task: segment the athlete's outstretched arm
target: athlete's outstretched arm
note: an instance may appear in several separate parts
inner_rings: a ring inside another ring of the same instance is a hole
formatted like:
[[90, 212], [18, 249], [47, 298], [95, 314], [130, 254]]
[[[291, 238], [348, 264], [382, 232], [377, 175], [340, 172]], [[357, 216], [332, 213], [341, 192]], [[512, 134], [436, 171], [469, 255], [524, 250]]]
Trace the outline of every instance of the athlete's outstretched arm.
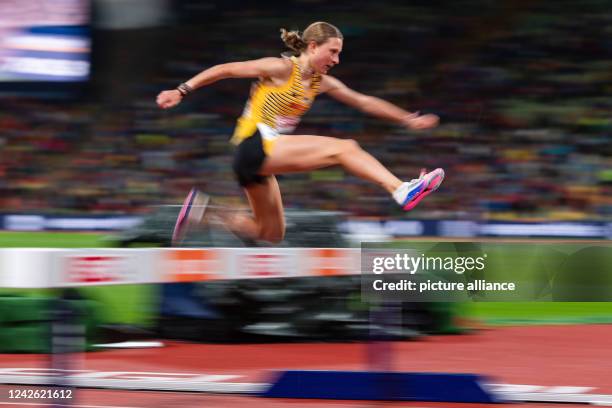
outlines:
[[321, 84], [321, 92], [326, 92], [334, 98], [367, 114], [392, 121], [411, 129], [424, 129], [434, 127], [438, 125], [439, 119], [437, 115], [429, 114], [421, 115], [417, 112], [409, 112], [391, 103], [377, 97], [366, 95], [353, 90], [348, 87], [337, 79], [328, 75], [324, 75]]
[[[185, 82], [188, 89], [193, 90], [218, 81], [223, 79], [234, 78], [259, 78], [282, 77], [290, 75], [291, 69], [291, 63], [281, 58], [262, 58], [262, 59], [239, 62], [235, 62], [216, 65], [201, 72], [192, 78]], [[177, 89], [162, 91], [157, 98], [157, 103], [160, 108], [165, 109], [173, 107], [180, 103], [184, 95]]]

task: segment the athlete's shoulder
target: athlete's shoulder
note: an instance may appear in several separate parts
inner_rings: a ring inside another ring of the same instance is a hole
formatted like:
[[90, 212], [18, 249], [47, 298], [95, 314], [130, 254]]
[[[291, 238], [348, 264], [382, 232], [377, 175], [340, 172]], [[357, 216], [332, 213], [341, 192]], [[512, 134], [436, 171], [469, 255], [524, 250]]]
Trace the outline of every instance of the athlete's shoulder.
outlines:
[[321, 79], [320, 92], [322, 93], [327, 92], [346, 87], [346, 85], [336, 78], [330, 75], [322, 74]]
[[264, 65], [269, 76], [284, 76], [288, 74], [292, 70], [293, 66], [292, 61], [286, 58], [274, 57], [266, 57], [258, 60], [260, 64]]

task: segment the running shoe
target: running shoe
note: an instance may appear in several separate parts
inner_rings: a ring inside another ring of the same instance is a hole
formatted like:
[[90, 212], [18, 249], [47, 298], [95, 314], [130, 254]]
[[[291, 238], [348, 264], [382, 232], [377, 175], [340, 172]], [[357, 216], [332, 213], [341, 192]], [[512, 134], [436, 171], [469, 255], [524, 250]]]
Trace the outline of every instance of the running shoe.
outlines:
[[427, 187], [427, 182], [421, 177], [418, 179], [412, 179], [411, 181], [402, 183], [393, 193], [392, 196], [400, 206], [404, 209]]
[[424, 181], [424, 188], [417, 193], [409, 200], [403, 205], [403, 209], [406, 211], [413, 209], [419, 202], [434, 191], [438, 189], [442, 182], [445, 176], [444, 169], [438, 168], [428, 173], [426, 173], [425, 169], [422, 170], [419, 179], [420, 180]]
[[202, 220], [211, 197], [194, 188], [193, 187], [185, 199], [178, 216], [174, 228], [172, 236], [172, 244], [176, 245], [180, 244], [191, 227], [199, 224]]

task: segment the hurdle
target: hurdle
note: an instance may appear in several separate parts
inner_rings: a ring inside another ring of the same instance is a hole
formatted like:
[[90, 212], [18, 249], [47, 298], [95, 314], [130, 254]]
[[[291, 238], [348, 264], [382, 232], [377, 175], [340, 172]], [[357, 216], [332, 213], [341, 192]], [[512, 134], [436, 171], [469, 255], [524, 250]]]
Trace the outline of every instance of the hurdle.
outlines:
[[[35, 249], [0, 249], [0, 286], [10, 288], [73, 288], [86, 286], [188, 282], [222, 280], [280, 278], [312, 276], [339, 276], [360, 274], [360, 250], [340, 248], [177, 248], [115, 249]], [[182, 376], [177, 374], [175, 379], [117, 379], [103, 373], [92, 374], [84, 370], [69, 370], [60, 371], [49, 369], [40, 369], [27, 372], [0, 370], [0, 383], [7, 384], [38, 385], [54, 384], [59, 374], [65, 376], [65, 384], [72, 387], [136, 390], [163, 390], [255, 395], [264, 398], [298, 398], [483, 403], [525, 401], [574, 402], [604, 401], [610, 396], [581, 395], [535, 392], [497, 383], [476, 373], [413, 373], [388, 370], [346, 371], [314, 371], [292, 370], [274, 373], [266, 383], [217, 383], [202, 375]]]

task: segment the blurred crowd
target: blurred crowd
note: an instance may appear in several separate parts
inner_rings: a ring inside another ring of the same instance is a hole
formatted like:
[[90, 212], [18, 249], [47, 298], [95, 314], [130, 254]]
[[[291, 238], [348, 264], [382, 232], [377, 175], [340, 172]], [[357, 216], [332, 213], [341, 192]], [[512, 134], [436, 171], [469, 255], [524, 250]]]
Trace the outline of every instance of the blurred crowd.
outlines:
[[[441, 126], [434, 130], [414, 133], [347, 108], [321, 95], [296, 132], [353, 138], [401, 178], [416, 178], [421, 168], [444, 167], [448, 176], [440, 189], [409, 214], [410, 218], [485, 219], [612, 219], [612, 118], [610, 113], [612, 106], [612, 8], [604, 1], [562, 2], [545, 0], [530, 2], [467, 0], [449, 2], [389, 1], [344, 5], [316, 1], [272, 2], [268, 6], [230, 1], [221, 4], [192, 1], [178, 2], [164, 26], [141, 33], [136, 30], [95, 33], [92, 86], [89, 93], [72, 99], [42, 99], [17, 96], [0, 98], [0, 211], [11, 212], [144, 213], [157, 205], [180, 203], [192, 185], [197, 185], [227, 205], [246, 205], [231, 170], [232, 151], [228, 141], [249, 93], [249, 80], [228, 80], [197, 91], [174, 110], [161, 112], [154, 104], [157, 92], [173, 87], [212, 64], [277, 55], [284, 50], [277, 30], [303, 28], [312, 21], [326, 20], [340, 27], [346, 37], [340, 65], [330, 72], [354, 89], [387, 99], [409, 110], [440, 114]], [[333, 167], [309, 173], [279, 177], [286, 207], [347, 211], [358, 216], [390, 217], [402, 215], [384, 191]]]

